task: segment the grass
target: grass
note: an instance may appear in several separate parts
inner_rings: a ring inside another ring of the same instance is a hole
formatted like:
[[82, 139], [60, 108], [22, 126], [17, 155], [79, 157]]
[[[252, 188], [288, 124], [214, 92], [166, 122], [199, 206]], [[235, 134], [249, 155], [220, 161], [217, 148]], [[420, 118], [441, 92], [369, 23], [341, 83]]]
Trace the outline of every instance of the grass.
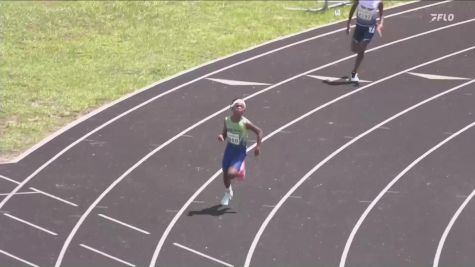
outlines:
[[341, 16], [335, 16], [333, 11], [322, 14], [286, 10], [285, 7], [317, 7], [316, 1], [285, 2], [281, 1], [168, 1], [124, 2], [120, 1], [76, 2], [51, 2], [47, 1], [9, 2], [1, 1], [0, 9], [0, 160], [11, 159], [63, 126], [97, 107], [166, 77], [209, 61], [281, 36], [300, 31], [347, 17], [349, 7], [341, 8]]

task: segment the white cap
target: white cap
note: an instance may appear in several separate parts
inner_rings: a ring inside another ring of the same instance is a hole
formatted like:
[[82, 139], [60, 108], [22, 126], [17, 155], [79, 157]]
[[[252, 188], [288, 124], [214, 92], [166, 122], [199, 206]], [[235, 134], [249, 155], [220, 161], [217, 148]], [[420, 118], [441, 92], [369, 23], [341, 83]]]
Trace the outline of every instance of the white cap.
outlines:
[[234, 108], [237, 104], [241, 104], [244, 108], [246, 108], [246, 104], [244, 100], [242, 99], [237, 99], [231, 104], [231, 108]]

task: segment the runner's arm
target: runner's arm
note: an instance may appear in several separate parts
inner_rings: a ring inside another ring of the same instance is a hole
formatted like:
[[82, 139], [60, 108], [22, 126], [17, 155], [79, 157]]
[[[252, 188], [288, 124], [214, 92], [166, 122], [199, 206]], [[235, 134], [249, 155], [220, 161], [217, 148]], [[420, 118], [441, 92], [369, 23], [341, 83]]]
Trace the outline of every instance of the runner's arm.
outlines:
[[382, 36], [382, 31], [384, 23], [384, 19], [383, 15], [384, 11], [384, 6], [383, 1], [381, 1], [378, 6], [379, 14], [379, 22], [377, 28], [379, 35]]
[[255, 154], [256, 156], [260, 154], [260, 146], [262, 141], [263, 131], [258, 127], [251, 122], [249, 121], [247, 122], [246, 123], [246, 128], [252, 131], [256, 134], [257, 138], [257, 141], [255, 149]]
[[226, 123], [224, 122], [222, 133], [218, 135], [218, 139], [219, 141], [223, 141], [225, 140], [227, 136], [227, 132]]
[[351, 21], [355, 11], [357, 7], [359, 2], [358, 0], [354, 0], [353, 3], [353, 4], [351, 8], [349, 13], [349, 17], [348, 19], [346, 33], [349, 34], [350, 30]]

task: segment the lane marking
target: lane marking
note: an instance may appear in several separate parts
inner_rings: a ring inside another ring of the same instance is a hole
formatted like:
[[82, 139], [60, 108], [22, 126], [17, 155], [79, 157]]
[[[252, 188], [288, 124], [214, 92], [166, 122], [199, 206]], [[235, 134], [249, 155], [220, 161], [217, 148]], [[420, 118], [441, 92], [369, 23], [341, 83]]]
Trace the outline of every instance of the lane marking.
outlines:
[[21, 183], [5, 176], [1, 175], [0, 174], [0, 178], [1, 178], [10, 182], [17, 184], [17, 185]]
[[471, 80], [471, 78], [465, 78], [459, 77], [447, 76], [428, 74], [418, 73], [412, 72], [408, 72], [408, 74], [431, 80]]
[[230, 264], [220, 260], [207, 255], [192, 249], [185, 246], [177, 243], [174, 243], [172, 244], [178, 247], [179, 247], [196, 254], [208, 259], [209, 259], [216, 262], [229, 267], [233, 267], [234, 266]]
[[268, 205], [264, 204], [263, 206], [262, 204], [262, 207], [269, 208], [273, 208], [276, 206], [274, 205]]
[[78, 205], [69, 201], [65, 200], [61, 198], [45, 192], [32, 187], [29, 187], [29, 189], [42, 194], [51, 198], [59, 201], [72, 206], [77, 207], [78, 207]]
[[[391, 181], [377, 196], [370, 204], [366, 209], [358, 220], [351, 232], [344, 249], [339, 266], [343, 267], [345, 266], [347, 257], [352, 243], [356, 234], [360, 227], [363, 223], [365, 219], [379, 201], [390, 188], [404, 175], [416, 165], [430, 154], [448, 142], [475, 125], [475, 122], [466, 126], [452, 135], [448, 137], [438, 144], [430, 149], [420, 156], [410, 164]], [[475, 82], [475, 80], [470, 81], [464, 85]]]
[[227, 85], [238, 86], [254, 86], [271, 85], [268, 83], [250, 82], [246, 81], [228, 80], [224, 79], [210, 78], [206, 78], [206, 79], [223, 84]]
[[149, 232], [137, 227], [131, 225], [119, 220], [113, 218], [105, 215], [103, 214], [98, 214], [98, 216], [99, 216], [106, 219], [124, 226], [137, 231], [145, 234], [150, 235], [150, 233]]
[[110, 255], [106, 253], [91, 247], [84, 244], [80, 244], [80, 246], [94, 252], [116, 261], [132, 267], [133, 267], [137, 266], [133, 264], [118, 258]]
[[0, 250], [0, 254], [1, 253], [17, 260], [33, 267], [39, 267], [39, 266], [28, 261], [20, 258], [12, 254], [2, 250]]
[[57, 236], [57, 233], [51, 231], [47, 229], [34, 224], [27, 221], [14, 216], [8, 213], [4, 213], [4, 215], [10, 218], [23, 223], [40, 230], [52, 235]]
[[[14, 195], [22, 195], [33, 194], [37, 194], [40, 192], [18, 192]], [[10, 193], [1, 193], [0, 196], [5, 196], [9, 194]]]
[[462, 212], [465, 207], [475, 195], [475, 190], [473, 190], [471, 194], [466, 198], [462, 204], [457, 210], [451, 219], [449, 223], [445, 229], [439, 242], [434, 259], [433, 267], [438, 267], [441, 253], [448, 235], [456, 221], [459, 216]]
[[[306, 75], [309, 77], [314, 78], [320, 80], [332, 82], [341, 81], [350, 81], [350, 79], [348, 78], [342, 78], [334, 77], [324, 76], [310, 75]], [[359, 80], [360, 83], [369, 83], [372, 81], [364, 80]]]

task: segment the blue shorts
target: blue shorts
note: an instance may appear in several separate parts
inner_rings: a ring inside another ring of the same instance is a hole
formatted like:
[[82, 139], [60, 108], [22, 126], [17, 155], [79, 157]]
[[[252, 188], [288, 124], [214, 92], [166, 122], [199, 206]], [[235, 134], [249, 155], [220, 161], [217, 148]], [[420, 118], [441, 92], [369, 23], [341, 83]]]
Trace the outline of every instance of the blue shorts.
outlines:
[[230, 144], [228, 143], [225, 150], [223, 158], [222, 163], [223, 172], [225, 172], [231, 167], [235, 168], [236, 170], [240, 170], [240, 168], [246, 157], [246, 147], [244, 146]]
[[356, 25], [353, 36], [353, 40], [358, 43], [365, 41], [368, 42], [373, 38], [376, 28], [376, 25], [370, 26], [363, 26], [356, 24]]

